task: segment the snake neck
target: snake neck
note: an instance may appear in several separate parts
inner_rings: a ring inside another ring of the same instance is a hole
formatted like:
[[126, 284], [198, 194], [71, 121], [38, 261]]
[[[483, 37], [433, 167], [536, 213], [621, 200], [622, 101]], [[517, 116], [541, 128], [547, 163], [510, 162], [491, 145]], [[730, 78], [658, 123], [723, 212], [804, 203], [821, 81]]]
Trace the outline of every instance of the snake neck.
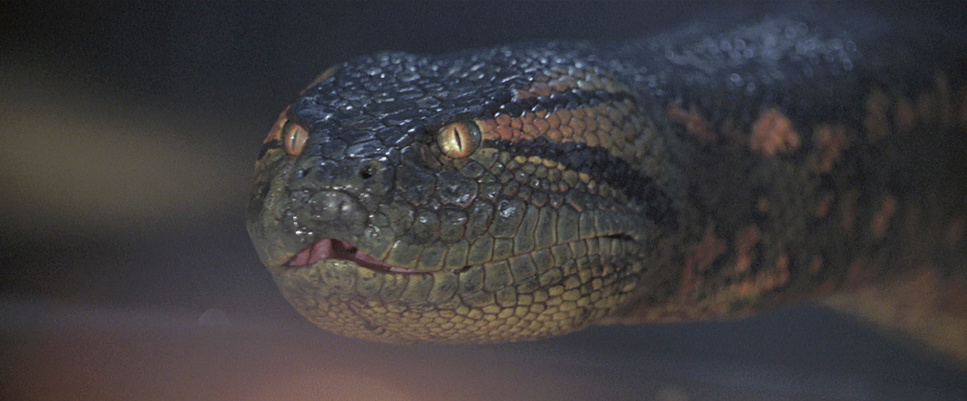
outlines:
[[[967, 254], [964, 238], [967, 161], [956, 153], [967, 145], [967, 95], [962, 56], [937, 50], [936, 43], [909, 48], [916, 40], [898, 37], [892, 49], [882, 47], [883, 38], [858, 37], [837, 29], [779, 19], [719, 34], [689, 32], [619, 45], [610, 54], [619, 61], [616, 74], [637, 83], [642, 104], [656, 105], [646, 112], [663, 137], [682, 192], [675, 192], [682, 228], [659, 240], [656, 248], [670, 250], [652, 263], [663, 267], [642, 277], [643, 286], [624, 306], [600, 322], [649, 322], [741, 317], [786, 304], [864, 290], [867, 286], [892, 285], [909, 277], [930, 277], [929, 283], [962, 276]], [[917, 296], [934, 300], [931, 290], [920, 289]]]

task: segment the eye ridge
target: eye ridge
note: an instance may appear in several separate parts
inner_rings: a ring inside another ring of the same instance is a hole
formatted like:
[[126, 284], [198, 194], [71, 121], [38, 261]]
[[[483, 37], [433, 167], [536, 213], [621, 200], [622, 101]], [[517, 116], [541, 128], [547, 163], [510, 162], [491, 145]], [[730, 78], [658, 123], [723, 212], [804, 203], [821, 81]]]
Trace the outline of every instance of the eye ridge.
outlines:
[[478, 124], [473, 121], [461, 121], [446, 125], [438, 131], [437, 140], [439, 147], [444, 154], [452, 158], [464, 158], [469, 156], [476, 150], [480, 143], [481, 131]]

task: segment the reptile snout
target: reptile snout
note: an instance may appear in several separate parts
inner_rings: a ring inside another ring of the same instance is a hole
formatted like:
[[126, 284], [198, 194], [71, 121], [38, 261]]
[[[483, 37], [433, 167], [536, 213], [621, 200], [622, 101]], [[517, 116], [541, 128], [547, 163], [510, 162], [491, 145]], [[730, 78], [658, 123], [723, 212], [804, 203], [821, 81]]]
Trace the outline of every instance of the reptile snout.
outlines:
[[303, 210], [310, 212], [304, 219], [311, 221], [315, 231], [323, 235], [328, 232], [350, 232], [354, 233], [362, 231], [367, 214], [360, 203], [347, 193], [340, 191], [320, 191], [309, 198], [308, 203], [309, 208]]

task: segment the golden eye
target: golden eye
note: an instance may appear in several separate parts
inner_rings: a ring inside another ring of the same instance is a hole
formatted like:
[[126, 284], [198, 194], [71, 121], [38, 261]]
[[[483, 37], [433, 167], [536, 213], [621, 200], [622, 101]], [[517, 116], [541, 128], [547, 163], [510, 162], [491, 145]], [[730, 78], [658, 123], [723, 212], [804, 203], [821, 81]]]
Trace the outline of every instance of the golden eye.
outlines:
[[446, 155], [453, 158], [465, 158], [474, 152], [479, 145], [481, 135], [480, 130], [477, 124], [473, 122], [457, 122], [445, 126], [439, 130], [437, 140], [441, 150]]
[[297, 156], [301, 154], [309, 134], [306, 129], [293, 122], [289, 121], [284, 124], [282, 129], [283, 133], [283, 144], [284, 142], [286, 152], [291, 156]]

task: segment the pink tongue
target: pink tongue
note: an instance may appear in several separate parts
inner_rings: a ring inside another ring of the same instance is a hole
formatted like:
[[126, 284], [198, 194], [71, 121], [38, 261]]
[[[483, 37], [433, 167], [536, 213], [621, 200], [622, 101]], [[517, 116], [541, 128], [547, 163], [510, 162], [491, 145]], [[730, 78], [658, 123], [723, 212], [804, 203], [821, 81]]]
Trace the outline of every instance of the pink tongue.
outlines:
[[372, 269], [400, 273], [414, 272], [409, 269], [392, 266], [384, 263], [361, 251], [349, 242], [327, 238], [316, 240], [311, 246], [304, 249], [290, 259], [286, 264], [291, 267], [300, 267], [310, 265], [320, 260], [327, 259], [339, 259], [352, 261], [358, 265]]

